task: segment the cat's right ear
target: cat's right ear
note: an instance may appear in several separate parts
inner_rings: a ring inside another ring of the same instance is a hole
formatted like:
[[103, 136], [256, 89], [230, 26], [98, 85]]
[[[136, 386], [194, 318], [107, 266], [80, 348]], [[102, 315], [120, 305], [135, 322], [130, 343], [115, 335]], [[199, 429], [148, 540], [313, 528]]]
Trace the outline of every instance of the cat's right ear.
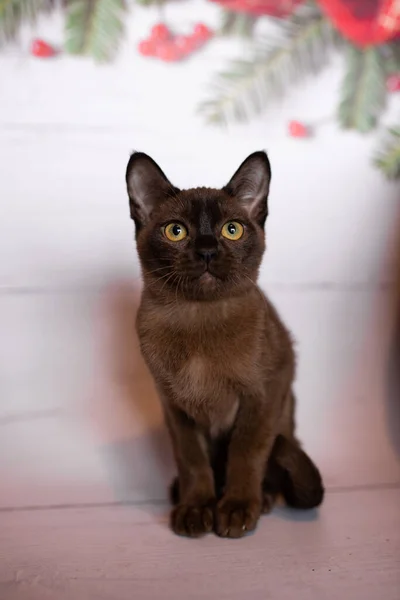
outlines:
[[130, 214], [135, 223], [137, 229], [143, 226], [148, 220], [153, 210], [165, 197], [177, 194], [180, 191], [172, 185], [155, 161], [149, 156], [140, 152], [135, 152], [131, 156], [127, 166], [126, 175], [126, 181], [129, 198], [130, 210]]
[[224, 189], [230, 195], [234, 196], [239, 203], [248, 211], [249, 215], [259, 223], [263, 227], [268, 214], [268, 198], [271, 176], [271, 169], [269, 160], [267, 154], [263, 151], [258, 151], [250, 155], [240, 166], [228, 184]]

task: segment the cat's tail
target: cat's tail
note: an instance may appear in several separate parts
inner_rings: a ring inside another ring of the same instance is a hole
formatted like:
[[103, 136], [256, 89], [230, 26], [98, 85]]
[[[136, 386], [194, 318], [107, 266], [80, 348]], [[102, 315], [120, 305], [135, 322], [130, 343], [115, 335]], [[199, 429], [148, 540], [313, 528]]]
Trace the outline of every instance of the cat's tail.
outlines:
[[318, 506], [322, 503], [324, 496], [324, 489], [321, 475], [318, 469], [309, 457], [302, 449], [296, 439], [288, 439], [280, 434], [276, 440], [268, 464], [264, 488], [266, 494], [282, 494], [287, 504], [292, 507], [302, 509], [310, 509]]

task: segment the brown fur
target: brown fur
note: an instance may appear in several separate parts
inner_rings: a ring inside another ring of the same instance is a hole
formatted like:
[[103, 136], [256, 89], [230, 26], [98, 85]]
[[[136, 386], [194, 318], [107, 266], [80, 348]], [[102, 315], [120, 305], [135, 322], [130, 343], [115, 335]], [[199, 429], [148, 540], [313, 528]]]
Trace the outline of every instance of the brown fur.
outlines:
[[[301, 508], [310, 508], [319, 505], [323, 498], [322, 480], [316, 467], [300, 447], [294, 433], [294, 400], [292, 385], [295, 373], [295, 359], [290, 336], [274, 308], [256, 284], [259, 267], [265, 247], [264, 233], [270, 177], [269, 161], [265, 153], [256, 152], [244, 162], [223, 190], [200, 189], [181, 191], [173, 186], [150, 157], [140, 153], [133, 154], [127, 167], [127, 181], [132, 217], [135, 221], [137, 245], [142, 267], [144, 287], [137, 325], [142, 352], [156, 382], [171, 437], [178, 470], [178, 480], [173, 484], [172, 495], [175, 505], [171, 517], [171, 525], [176, 534], [198, 536], [213, 530], [220, 536], [239, 537], [255, 528], [260, 514], [270, 509], [277, 494], [282, 494], [289, 505]], [[178, 242], [170, 242], [163, 233], [163, 227], [170, 222], [182, 223], [188, 230], [188, 237]], [[220, 235], [223, 224], [233, 220], [244, 225], [244, 236], [238, 241], [227, 240]]]

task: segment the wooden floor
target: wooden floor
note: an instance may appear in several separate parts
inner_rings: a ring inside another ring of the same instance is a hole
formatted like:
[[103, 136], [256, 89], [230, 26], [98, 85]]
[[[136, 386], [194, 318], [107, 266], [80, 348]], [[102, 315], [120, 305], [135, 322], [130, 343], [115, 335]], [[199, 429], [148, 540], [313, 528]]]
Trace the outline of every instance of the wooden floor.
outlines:
[[152, 599], [160, 597], [172, 600], [178, 598], [219, 598], [229, 600], [272, 598], [308, 598], [312, 600], [343, 598], [373, 600], [383, 597], [393, 599], [399, 598], [400, 580], [398, 558], [400, 551], [400, 487], [331, 491], [320, 514], [298, 514], [282, 508], [263, 518], [256, 533], [243, 540], [229, 541], [212, 536], [195, 541], [175, 537], [167, 528], [165, 507], [143, 506], [112, 506], [5, 512], [0, 515], [0, 526], [7, 550], [1, 568], [1, 598], [20, 599], [65, 598], [130, 600], [134, 598]]
[[[22, 35], [21, 45], [0, 53], [0, 377], [0, 600], [115, 600], [192, 599], [400, 600], [400, 351], [398, 309], [400, 207], [398, 186], [386, 182], [370, 162], [380, 135], [363, 136], [339, 131], [333, 118], [342, 70], [340, 59], [252, 123], [223, 130], [206, 128], [195, 112], [214, 70], [242, 52], [240, 40], [216, 40], [190, 61], [177, 65], [154, 63], [136, 55], [135, 44], [158, 18], [152, 9], [137, 9], [128, 26], [128, 36], [117, 63], [97, 68], [91, 62], [62, 56], [52, 61], [37, 61], [26, 53], [31, 32]], [[151, 152], [177, 185], [223, 185], [249, 151], [267, 147], [271, 157], [273, 177], [267, 233], [268, 252], [259, 279], [295, 336], [298, 353], [298, 436], [321, 469], [327, 489], [326, 499], [319, 512], [297, 513], [280, 506], [262, 520], [255, 534], [239, 541], [222, 540], [212, 535], [198, 541], [176, 538], [168, 529], [167, 487], [175, 470], [155, 388], [140, 356], [133, 327], [140, 294], [140, 278], [124, 183], [124, 167], [133, 148]], [[215, 24], [219, 13], [213, 2], [193, 0], [171, 4], [166, 15], [183, 30], [195, 19]], [[313, 140], [299, 141], [286, 137], [287, 121], [293, 118], [322, 125]], [[35, 34], [57, 43], [61, 38], [61, 21], [57, 16], [39, 23]], [[394, 122], [399, 110], [399, 97], [393, 94], [384, 120]]]

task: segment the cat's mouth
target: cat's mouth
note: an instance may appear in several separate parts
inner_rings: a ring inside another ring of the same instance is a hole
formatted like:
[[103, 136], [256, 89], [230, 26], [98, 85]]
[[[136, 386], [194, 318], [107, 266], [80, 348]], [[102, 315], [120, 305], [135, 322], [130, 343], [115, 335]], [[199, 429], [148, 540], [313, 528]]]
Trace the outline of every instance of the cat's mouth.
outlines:
[[207, 285], [215, 281], [216, 277], [207, 269], [202, 274], [199, 279], [201, 282], [202, 283]]

